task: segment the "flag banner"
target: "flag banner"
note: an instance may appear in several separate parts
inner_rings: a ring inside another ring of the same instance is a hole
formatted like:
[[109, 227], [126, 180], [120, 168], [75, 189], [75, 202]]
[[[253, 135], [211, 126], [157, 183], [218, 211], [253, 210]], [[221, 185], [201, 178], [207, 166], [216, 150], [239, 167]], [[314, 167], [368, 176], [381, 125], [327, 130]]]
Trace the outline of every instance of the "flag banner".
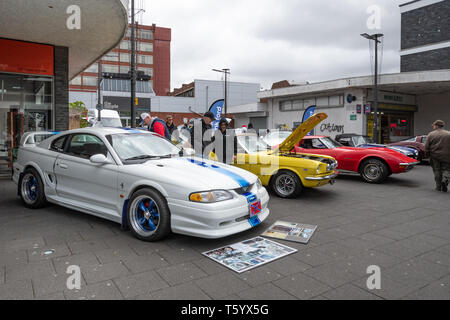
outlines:
[[[316, 108], [316, 106], [314, 105], [309, 107], [305, 110], [303, 117], [302, 122], [303, 123], [315, 114]], [[307, 134], [308, 136], [313, 135], [314, 135], [314, 130], [311, 131], [311, 132]]]
[[209, 110], [209, 111], [213, 113], [215, 117], [215, 121], [211, 124], [213, 132], [219, 128], [219, 123], [222, 117], [223, 112], [224, 108], [224, 103], [225, 103], [224, 99], [220, 99], [222, 100], [218, 100], [212, 104]]

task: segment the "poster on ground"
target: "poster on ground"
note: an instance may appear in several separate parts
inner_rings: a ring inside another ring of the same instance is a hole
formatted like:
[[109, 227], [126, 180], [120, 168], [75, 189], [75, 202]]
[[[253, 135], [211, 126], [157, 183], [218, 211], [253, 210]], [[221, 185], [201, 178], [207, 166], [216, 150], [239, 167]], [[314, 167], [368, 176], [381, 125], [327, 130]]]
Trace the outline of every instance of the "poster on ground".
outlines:
[[242, 273], [271, 262], [296, 252], [297, 250], [258, 236], [257, 238], [252, 239], [202, 253], [207, 257], [232, 270], [238, 273]]
[[315, 225], [302, 224], [280, 221], [278, 221], [268, 228], [261, 236], [272, 238], [300, 243], [307, 244], [310, 240], [317, 228], [317, 226]]

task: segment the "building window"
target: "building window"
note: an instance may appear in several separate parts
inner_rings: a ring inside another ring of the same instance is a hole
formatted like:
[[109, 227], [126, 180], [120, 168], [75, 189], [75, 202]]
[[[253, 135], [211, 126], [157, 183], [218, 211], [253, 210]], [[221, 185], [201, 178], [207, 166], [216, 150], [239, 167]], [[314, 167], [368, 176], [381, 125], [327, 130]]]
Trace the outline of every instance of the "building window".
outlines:
[[138, 71], [140, 71], [144, 72], [144, 74], [151, 76], [153, 76], [153, 70], [152, 68], [138, 67]]
[[123, 40], [120, 44], [120, 49], [129, 50], [131, 49], [130, 41], [126, 40]]
[[140, 42], [142, 43], [139, 43], [138, 47], [138, 51], [153, 52], [153, 43], [144, 42]]
[[122, 62], [131, 63], [130, 54], [128, 53], [120, 53], [120, 61]]
[[300, 111], [305, 110], [309, 107], [314, 105], [319, 108], [342, 107], [344, 106], [344, 95], [336, 95], [334, 96], [316, 97], [304, 99], [300, 99], [285, 101], [280, 101], [280, 111], [284, 112], [285, 111]]
[[102, 66], [102, 71], [106, 73], [119, 73], [119, 69], [118, 65], [114, 65], [104, 64]]
[[81, 85], [81, 77], [79, 76], [77, 77], [76, 77], [69, 83], [72, 85]]
[[138, 55], [138, 63], [143, 64], [152, 65], [153, 63], [153, 56], [151, 55]]
[[139, 30], [138, 34], [139, 36], [139, 38], [147, 40], [153, 40], [153, 32], [149, 30]]
[[116, 52], [111, 52], [109, 53], [104, 56], [103, 56], [102, 60], [107, 61], [119, 62], [117, 61], [119, 60], [118, 53]]
[[83, 78], [83, 85], [88, 86], [97, 86], [97, 77], [85, 76]]
[[120, 73], [125, 74], [126, 74], [130, 71], [130, 67], [129, 66], [125, 66], [121, 65], [120, 68]]
[[85, 70], [85, 72], [94, 73], [98, 73], [98, 64], [96, 63], [92, 65]]

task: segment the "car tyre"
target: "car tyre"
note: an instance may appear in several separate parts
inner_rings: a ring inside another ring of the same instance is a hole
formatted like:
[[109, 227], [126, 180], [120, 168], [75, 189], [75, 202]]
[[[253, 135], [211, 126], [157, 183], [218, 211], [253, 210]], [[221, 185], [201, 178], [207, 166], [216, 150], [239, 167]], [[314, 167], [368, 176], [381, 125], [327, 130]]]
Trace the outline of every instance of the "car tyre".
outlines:
[[146, 188], [147, 189], [142, 189], [133, 194], [128, 204], [127, 211], [128, 224], [134, 236], [143, 241], [152, 242], [158, 241], [168, 236], [171, 232], [171, 220], [169, 207], [164, 197], [158, 192], [152, 189]]
[[360, 174], [362, 178], [365, 182], [375, 184], [379, 184], [385, 181], [390, 174], [389, 170], [387, 166], [383, 161], [376, 159], [371, 159], [364, 161], [362, 165], [361, 164]]
[[47, 203], [45, 195], [45, 190], [43, 182], [39, 174], [36, 170], [32, 168], [27, 168], [24, 172], [20, 180], [19, 185], [19, 194], [22, 201], [25, 207], [32, 209], [39, 209], [44, 207]]
[[294, 173], [290, 171], [280, 171], [271, 179], [270, 186], [272, 190], [278, 197], [283, 198], [294, 198], [300, 195], [302, 191], [303, 187], [302, 183], [299, 177]]

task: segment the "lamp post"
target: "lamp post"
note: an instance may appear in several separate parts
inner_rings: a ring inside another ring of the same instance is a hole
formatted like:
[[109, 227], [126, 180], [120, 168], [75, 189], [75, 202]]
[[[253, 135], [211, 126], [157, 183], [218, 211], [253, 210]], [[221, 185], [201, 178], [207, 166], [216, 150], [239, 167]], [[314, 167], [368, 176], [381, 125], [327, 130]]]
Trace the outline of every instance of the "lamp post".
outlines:
[[216, 69], [212, 69], [212, 71], [213, 71], [225, 74], [224, 79], [225, 84], [224, 101], [224, 112], [222, 116], [224, 118], [226, 118], [227, 113], [228, 97], [228, 90], [227, 85], [228, 81], [228, 76], [230, 73], [230, 69], [224, 69], [220, 70]]
[[135, 56], [136, 52], [135, 43], [135, 1], [131, 0], [131, 35], [130, 39], [131, 45], [131, 59], [130, 64], [131, 80], [131, 128], [136, 128], [136, 104], [135, 100], [136, 96], [136, 73]]
[[374, 118], [373, 133], [374, 141], [379, 144], [378, 129], [378, 45], [382, 42], [378, 39], [384, 36], [383, 34], [376, 34], [370, 35], [366, 33], [362, 34], [361, 35], [361, 36], [371, 41], [375, 41], [375, 68], [374, 91]]
[[102, 104], [101, 103], [101, 90], [102, 74], [102, 68], [101, 59], [99, 59], [98, 62], [98, 69], [97, 94], [97, 107], [96, 107], [98, 111], [98, 121], [101, 122], [101, 111], [103, 108]]

